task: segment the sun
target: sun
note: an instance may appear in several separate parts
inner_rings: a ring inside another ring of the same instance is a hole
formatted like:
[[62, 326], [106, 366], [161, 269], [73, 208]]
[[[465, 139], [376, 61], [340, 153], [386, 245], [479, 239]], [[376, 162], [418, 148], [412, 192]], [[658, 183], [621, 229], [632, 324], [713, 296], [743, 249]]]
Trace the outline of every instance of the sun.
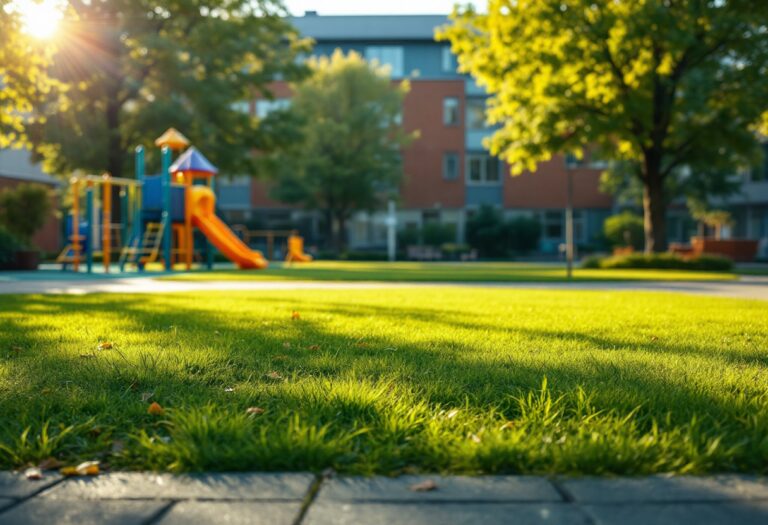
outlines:
[[22, 30], [31, 37], [43, 40], [53, 38], [58, 30], [61, 21], [63, 17], [63, 10], [64, 6], [62, 0], [16, 0], [12, 5], [12, 9], [19, 15], [22, 25]]

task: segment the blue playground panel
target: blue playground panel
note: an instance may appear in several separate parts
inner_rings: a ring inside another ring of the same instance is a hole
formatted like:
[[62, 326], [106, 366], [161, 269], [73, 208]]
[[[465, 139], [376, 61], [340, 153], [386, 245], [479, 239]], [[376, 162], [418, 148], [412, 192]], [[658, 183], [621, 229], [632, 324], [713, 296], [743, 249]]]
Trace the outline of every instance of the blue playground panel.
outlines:
[[[147, 221], [160, 222], [162, 211], [162, 180], [160, 175], [145, 176], [142, 192], [142, 209], [143, 219]], [[185, 218], [185, 187], [181, 185], [175, 185], [171, 184], [171, 222], [184, 222]]]

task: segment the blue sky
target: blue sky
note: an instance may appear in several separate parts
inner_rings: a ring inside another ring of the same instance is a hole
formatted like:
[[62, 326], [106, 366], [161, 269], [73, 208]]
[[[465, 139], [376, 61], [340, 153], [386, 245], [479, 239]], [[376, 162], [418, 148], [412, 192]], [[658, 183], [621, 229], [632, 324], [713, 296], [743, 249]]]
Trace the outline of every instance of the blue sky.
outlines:
[[[303, 15], [305, 11], [312, 10], [316, 11], [321, 15], [348, 14], [448, 14], [457, 0], [412, 0], [408, 1], [402, 0], [284, 0], [285, 5], [293, 15]], [[485, 6], [485, 0], [461, 0], [460, 3], [471, 3], [477, 6]]]

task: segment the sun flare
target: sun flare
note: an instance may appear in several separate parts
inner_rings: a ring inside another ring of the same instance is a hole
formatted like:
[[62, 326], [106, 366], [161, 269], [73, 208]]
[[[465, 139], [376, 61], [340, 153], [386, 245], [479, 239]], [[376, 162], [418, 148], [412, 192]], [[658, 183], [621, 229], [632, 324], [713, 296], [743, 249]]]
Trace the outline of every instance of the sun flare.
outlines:
[[22, 25], [23, 31], [30, 36], [39, 39], [49, 39], [55, 36], [62, 18], [63, 18], [63, 2], [60, 0], [17, 0], [13, 4], [13, 8], [19, 15]]

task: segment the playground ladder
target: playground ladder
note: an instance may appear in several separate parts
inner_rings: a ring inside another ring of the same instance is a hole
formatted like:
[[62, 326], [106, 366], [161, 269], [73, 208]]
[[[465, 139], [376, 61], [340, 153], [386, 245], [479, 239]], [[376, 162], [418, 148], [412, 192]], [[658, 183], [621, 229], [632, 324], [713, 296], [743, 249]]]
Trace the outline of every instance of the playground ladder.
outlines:
[[138, 243], [139, 239], [137, 236], [132, 243], [124, 247], [120, 259], [120, 263], [132, 262], [141, 265], [151, 262], [157, 261], [159, 257], [163, 232], [163, 227], [162, 223], [150, 222], [146, 226], [140, 246]]

